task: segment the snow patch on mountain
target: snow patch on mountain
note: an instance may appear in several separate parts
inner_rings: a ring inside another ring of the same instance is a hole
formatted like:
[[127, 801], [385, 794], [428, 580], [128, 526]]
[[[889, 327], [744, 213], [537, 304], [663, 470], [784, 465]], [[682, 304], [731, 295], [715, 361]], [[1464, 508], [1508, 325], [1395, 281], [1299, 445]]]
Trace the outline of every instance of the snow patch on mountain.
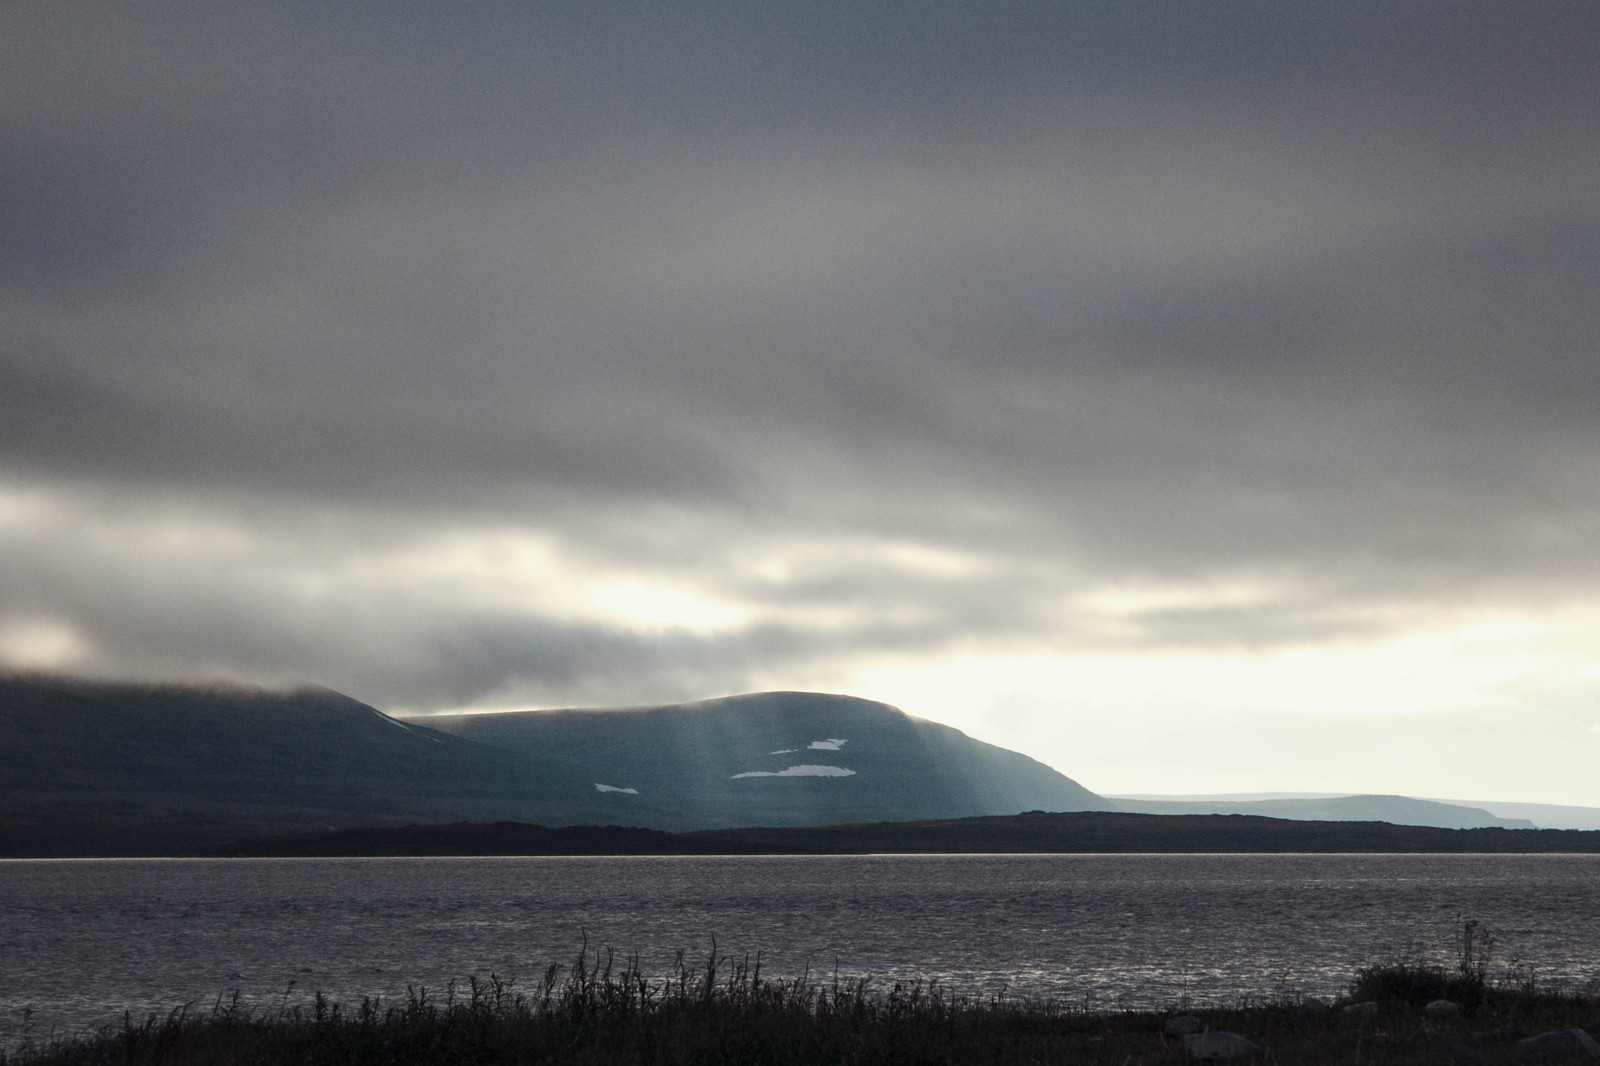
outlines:
[[837, 777], [854, 776], [856, 772], [845, 768], [828, 765], [802, 764], [789, 767], [778, 772], [764, 771], [749, 771], [733, 775], [734, 779], [756, 777]]

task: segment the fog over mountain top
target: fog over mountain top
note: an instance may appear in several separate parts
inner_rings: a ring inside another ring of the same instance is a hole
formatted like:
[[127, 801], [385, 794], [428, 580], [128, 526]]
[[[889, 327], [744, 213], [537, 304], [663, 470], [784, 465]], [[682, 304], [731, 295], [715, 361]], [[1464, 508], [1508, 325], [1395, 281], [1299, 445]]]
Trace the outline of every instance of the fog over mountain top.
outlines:
[[379, 826], [509, 822], [547, 826], [610, 825], [685, 830], [726, 827], [848, 824], [1109, 808], [1111, 804], [1045, 764], [871, 701], [819, 693], [761, 693], [668, 707], [435, 717], [406, 723], [331, 690], [91, 683], [52, 676], [0, 677], [0, 856], [192, 854], [249, 836]]
[[88, 8], [19, 0], [0, 9], [0, 666], [110, 677], [320, 681], [397, 712], [654, 703], [761, 689], [851, 690], [1061, 765], [1084, 755], [1108, 790], [1362, 790], [1454, 795], [1485, 779], [1528, 801], [1596, 805], [1600, 495], [1600, 255], [1600, 12], [1587, 3], [1359, 5], [683, 4], [177, 4], [161, 0]]

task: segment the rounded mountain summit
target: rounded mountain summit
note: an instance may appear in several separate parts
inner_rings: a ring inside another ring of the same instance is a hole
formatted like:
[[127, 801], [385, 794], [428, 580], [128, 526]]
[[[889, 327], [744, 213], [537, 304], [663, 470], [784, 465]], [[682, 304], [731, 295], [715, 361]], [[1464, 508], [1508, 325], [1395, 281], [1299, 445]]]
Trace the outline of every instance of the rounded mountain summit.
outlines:
[[849, 696], [806, 692], [767, 692], [670, 705], [607, 709], [547, 710], [429, 717], [409, 720], [524, 757], [547, 789], [589, 801], [582, 805], [601, 822], [681, 829], [766, 825], [787, 826], [952, 818], [1029, 811], [1112, 810], [1116, 806], [1046, 765], [1024, 755], [972, 739], [955, 728], [911, 717], [893, 706]]

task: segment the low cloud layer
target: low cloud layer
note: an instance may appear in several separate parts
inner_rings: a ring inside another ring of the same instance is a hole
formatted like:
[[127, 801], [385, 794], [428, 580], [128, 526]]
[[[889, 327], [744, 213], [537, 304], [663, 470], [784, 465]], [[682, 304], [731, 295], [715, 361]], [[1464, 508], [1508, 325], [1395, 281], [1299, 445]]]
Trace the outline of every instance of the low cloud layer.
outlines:
[[[0, 15], [0, 546], [0, 664], [108, 674], [320, 681], [398, 710], [663, 700], [762, 687], [844, 687], [933, 664], [1029, 659], [1243, 657], [1372, 649], [1463, 627], [1543, 620], [1516, 654], [1546, 662], [1600, 588], [1600, 143], [1594, 139], [1600, 18], [1587, 4], [1366, 6], [986, 5], [480, 5], [446, 12], [424, 5], [130, 5], [86, 11], [24, 1]], [[961, 723], [1004, 740], [1006, 697], [997, 681], [984, 705]], [[1533, 689], [1501, 689], [1516, 715], [1556, 714]]]

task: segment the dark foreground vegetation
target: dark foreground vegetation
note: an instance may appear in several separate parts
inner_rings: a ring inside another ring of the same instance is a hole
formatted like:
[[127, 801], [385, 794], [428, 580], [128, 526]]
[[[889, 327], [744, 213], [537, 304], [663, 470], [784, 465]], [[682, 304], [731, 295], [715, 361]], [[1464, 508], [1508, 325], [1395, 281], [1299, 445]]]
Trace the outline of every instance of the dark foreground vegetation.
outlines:
[[[495, 979], [446, 989], [442, 996], [415, 989], [402, 1004], [365, 1001], [352, 1009], [317, 998], [313, 1005], [260, 1015], [223, 1002], [207, 1013], [180, 1012], [110, 1027], [85, 1038], [28, 1040], [0, 1053], [0, 1066], [68, 1066], [72, 1064], [411, 1064], [551, 1063], [556, 1064], [926, 1064], [973, 1063], [1174, 1064], [1192, 1060], [1180, 1030], [1239, 1034], [1254, 1048], [1230, 1062], [1325, 1064], [1457, 1064], [1582, 1061], [1560, 1051], [1587, 1038], [1572, 1031], [1600, 1026], [1600, 998], [1595, 991], [1542, 987], [1516, 967], [1491, 980], [1487, 964], [1492, 941], [1466, 926], [1461, 964], [1453, 968], [1401, 962], [1359, 971], [1346, 997], [1333, 1004], [1296, 999], [1201, 1010], [1099, 1014], [1047, 1002], [971, 999], [920, 985], [876, 989], [860, 980], [771, 979], [755, 965], [715, 958], [698, 969], [683, 963], [667, 979], [649, 979], [634, 965], [595, 964], [586, 953], [571, 968], [552, 967], [538, 986], [523, 992]], [[1531, 1049], [1526, 1041], [1549, 1032], [1559, 1037]]]
[[308, 834], [247, 838], [211, 853], [229, 856], [677, 855], [960, 853], [1600, 853], [1600, 831], [1509, 829], [1447, 829], [1372, 822], [1314, 822], [1241, 815], [1161, 815], [1108, 812], [1028, 813], [1018, 815], [812, 827], [722, 829], [681, 833], [613, 826], [578, 826], [555, 828], [512, 822], [361, 828]]

